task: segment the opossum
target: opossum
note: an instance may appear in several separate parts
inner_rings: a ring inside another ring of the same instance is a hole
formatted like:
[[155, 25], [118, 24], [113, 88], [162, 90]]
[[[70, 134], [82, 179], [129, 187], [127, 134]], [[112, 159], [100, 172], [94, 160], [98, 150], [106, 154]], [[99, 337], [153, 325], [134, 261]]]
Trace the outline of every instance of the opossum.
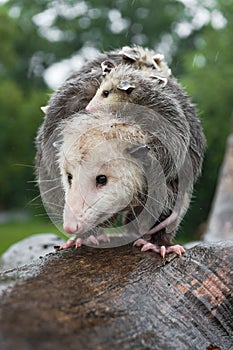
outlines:
[[[98, 237], [91, 233], [102, 224], [108, 224], [117, 218], [116, 214], [124, 213], [124, 223], [129, 241], [144, 235], [151, 236], [151, 234], [167, 227], [171, 224], [172, 229], [157, 236], [154, 244], [146, 242], [142, 250], [150, 249], [161, 253], [162, 257], [167, 252], [175, 252], [180, 254], [185, 251], [180, 245], [172, 246], [171, 240], [175, 233], [173, 222], [176, 228], [181, 212], [174, 218], [170, 216], [170, 222], [160, 221], [169, 216], [179, 201], [178, 209], [186, 207], [187, 194], [192, 184], [188, 180], [178, 195], [178, 188], [176, 183], [176, 191], [172, 186], [172, 182], [177, 182], [179, 173], [185, 164], [186, 154], [186, 149], [179, 153], [182, 160], [176, 164], [176, 173], [169, 173], [170, 179], [166, 176], [167, 159], [159, 160], [159, 150], [153, 147], [158, 142], [167, 142], [158, 135], [166, 129], [166, 134], [170, 136], [170, 141], [178, 146], [181, 141], [176, 135], [172, 135], [173, 128], [167, 127], [162, 122], [157, 128], [154, 122], [147, 124], [148, 119], [148, 111], [135, 111], [132, 119], [131, 110], [123, 109], [114, 116], [104, 111], [90, 115], [78, 114], [60, 124], [57, 134], [61, 136], [60, 146], [58, 146], [58, 162], [65, 194], [65, 201], [63, 217], [64, 223], [64, 229], [67, 233], [76, 234], [78, 238], [69, 240], [62, 248], [66, 248], [73, 245], [78, 246], [89, 241], [81, 237], [83, 233], [88, 232], [92, 242], [98, 244]], [[140, 239], [136, 241], [136, 245], [145, 241]], [[171, 151], [166, 157], [172, 157]], [[136, 213], [141, 213], [137, 218]], [[144, 215], [140, 212], [144, 210]]]
[[[176, 150], [178, 157], [173, 163], [164, 146], [160, 147], [159, 156], [160, 162], [167, 162], [167, 166], [164, 169], [167, 181], [171, 181], [174, 192], [177, 190], [174, 182], [176, 169], [180, 157], [181, 147], [186, 148], [190, 158], [193, 176], [192, 180], [194, 184], [200, 174], [202, 166], [202, 162], [205, 146], [205, 139], [199, 119], [196, 115], [194, 106], [175, 79], [164, 81], [164, 78], [150, 72], [142, 72], [121, 64], [113, 68], [107, 73], [96, 94], [86, 107], [87, 112], [100, 111], [102, 107], [107, 105], [113, 109], [117, 109], [119, 104], [125, 103], [130, 109], [130, 105], [144, 106], [155, 112], [159, 113], [167, 124], [172, 124], [174, 127], [174, 132], [180, 135], [182, 142], [177, 146]], [[180, 217], [184, 215], [183, 204], [181, 200], [178, 210], [170, 215], [169, 221], [165, 221], [158, 227], [149, 231], [152, 234], [158, 232], [158, 228], [163, 228], [173, 220], [179, 224], [178, 214], [183, 213]], [[183, 194], [183, 199], [187, 210], [190, 200], [192, 191], [191, 186], [187, 186], [187, 192]], [[154, 249], [153, 245], [148, 243], [144, 240], [139, 240], [136, 244], [143, 247], [143, 249]], [[172, 138], [168, 137], [167, 141], [172, 143]], [[157, 142], [152, 146], [159, 147]], [[171, 135], [168, 127], [168, 135]], [[175, 157], [173, 153], [173, 161]]]
[[[67, 192], [64, 183], [64, 175], [62, 187], [60, 175], [61, 163], [56, 161], [56, 147], [58, 136], [62, 134], [64, 146], [68, 129], [64, 126], [63, 122], [69, 125], [74, 117], [77, 126], [83, 117], [81, 113], [76, 113], [87, 107], [91, 113], [87, 114], [87, 119], [93, 122], [93, 111], [97, 111], [98, 115], [94, 118], [103, 122], [106, 118], [121, 120], [132, 127], [137, 124], [145, 138], [141, 144], [133, 145], [140, 150], [129, 155], [147, 154], [146, 159], [156, 159], [159, 168], [163, 170], [156, 174], [157, 166], [153, 177], [150, 169], [148, 170], [151, 184], [158, 183], [147, 198], [139, 198], [142, 204], [157, 195], [160, 200], [150, 203], [154, 221], [148, 221], [151, 226], [138, 232], [141, 234], [147, 234], [147, 239], [151, 239], [151, 244], [144, 238], [137, 241], [136, 245], [143, 246], [142, 250], [150, 249], [159, 252], [164, 256], [165, 252], [175, 251], [179, 254], [183, 253], [183, 248], [172, 246], [172, 241], [181, 220], [188, 207], [191, 196], [193, 184], [200, 174], [205, 144], [205, 140], [199, 120], [196, 116], [194, 107], [180, 86], [167, 68], [145, 66], [134, 62], [134, 67], [129, 65], [118, 51], [117, 53], [109, 53], [100, 57], [84, 66], [82, 71], [71, 77], [52, 97], [46, 110], [45, 120], [38, 133], [37, 142], [37, 174], [39, 186], [45, 203], [53, 215], [61, 215], [66, 204], [65, 196]], [[99, 106], [103, 104], [103, 100], [98, 100], [98, 93], [94, 96], [100, 84], [100, 90], [107, 81], [112, 82], [110, 77], [120, 77], [120, 87], [115, 95], [110, 93], [106, 99], [110, 102], [110, 110], [98, 112]], [[138, 211], [134, 210], [123, 210], [126, 224], [132, 222], [133, 218]], [[105, 214], [102, 218], [103, 222], [107, 220], [113, 220], [117, 212], [119, 202], [115, 202], [115, 206], [111, 217]], [[84, 242], [80, 237], [67, 243], [63, 248], [73, 245], [77, 246]], [[69, 232], [75, 232], [75, 225], [65, 223], [64, 228]], [[140, 185], [145, 185], [144, 178], [139, 176], [140, 171], [135, 173]], [[128, 177], [128, 188], [134, 181], [135, 176]], [[87, 221], [85, 229], [84, 224], [79, 225], [84, 230], [89, 228]], [[138, 157], [141, 165], [139, 169], [143, 168], [142, 157]], [[123, 97], [115, 99], [119, 91]], [[118, 148], [126, 155], [126, 149]], [[64, 127], [65, 134], [60, 131]], [[119, 174], [124, 174], [122, 168]], [[135, 208], [130, 201], [130, 206]], [[163, 203], [162, 209], [159, 203]], [[118, 67], [113, 68], [116, 63]], [[147, 188], [142, 191], [146, 193]], [[69, 181], [72, 180], [69, 174]], [[106, 153], [109, 148], [105, 148]], [[163, 181], [163, 186], [159, 183]], [[94, 223], [90, 221], [90, 226]]]
[[53, 144], [57, 137], [56, 130], [59, 123], [74, 114], [83, 110], [94, 96], [103, 78], [103, 73], [105, 74], [110, 62], [110, 65], [124, 64], [128, 66], [131, 65], [136, 69], [143, 70], [147, 69], [168, 76], [172, 80], [172, 75], [170, 70], [166, 64], [162, 55], [150, 50], [139, 47], [127, 47], [98, 55], [95, 59], [88, 62], [77, 72], [71, 75], [51, 97], [47, 106], [41, 107], [45, 115], [44, 121], [38, 131], [36, 141], [37, 152], [36, 157], [36, 174], [41, 193], [43, 193], [44, 202], [49, 212], [56, 216], [61, 214], [64, 203], [64, 199], [61, 193], [61, 184], [59, 176], [59, 172], [55, 158], [55, 151]]

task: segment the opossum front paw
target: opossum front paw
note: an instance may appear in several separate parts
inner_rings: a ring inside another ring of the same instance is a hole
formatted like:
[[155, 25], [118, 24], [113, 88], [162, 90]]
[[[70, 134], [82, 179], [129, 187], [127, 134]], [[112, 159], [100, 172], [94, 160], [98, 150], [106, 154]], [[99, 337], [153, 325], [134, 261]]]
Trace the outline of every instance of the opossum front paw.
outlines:
[[178, 255], [183, 255], [181, 254], [185, 253], [185, 249], [180, 245], [175, 245], [166, 247], [164, 246], [158, 246], [147, 241], [143, 239], [138, 239], [134, 244], [134, 246], [141, 247], [142, 247], [141, 250], [142, 252], [150, 250], [154, 252], [158, 253], [164, 258], [166, 254], [175, 252]]
[[77, 248], [81, 246], [82, 244], [83, 246], [83, 242], [81, 238], [70, 238], [69, 240], [62, 245], [60, 246], [59, 250], [62, 250], [67, 249], [73, 247]]
[[71, 238], [61, 246], [60, 246], [59, 250], [62, 250], [67, 249], [73, 247], [78, 248], [82, 246], [83, 245], [99, 246], [101, 243], [102, 242], [106, 243], [110, 241], [109, 237], [103, 234], [96, 237], [93, 235], [89, 236], [87, 239], [77, 238]]

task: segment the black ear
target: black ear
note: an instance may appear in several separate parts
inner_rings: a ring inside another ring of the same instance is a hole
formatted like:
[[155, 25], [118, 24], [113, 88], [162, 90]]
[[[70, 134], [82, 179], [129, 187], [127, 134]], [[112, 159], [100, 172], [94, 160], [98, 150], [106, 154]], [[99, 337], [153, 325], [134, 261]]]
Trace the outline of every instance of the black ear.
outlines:
[[128, 148], [127, 150], [131, 156], [132, 154], [132, 156], [137, 159], [141, 159], [143, 160], [148, 154], [150, 150], [150, 149], [146, 144], [142, 144], [138, 143], [138, 144], [133, 145]]
[[117, 87], [117, 89], [124, 91], [128, 92], [126, 93], [129, 94], [135, 89], [135, 86], [131, 84], [127, 81], [123, 81], [119, 83]]
[[108, 73], [112, 72], [111, 71], [115, 66], [113, 62], [105, 60], [105, 62], [104, 60], [101, 64], [102, 70], [104, 76]]
[[121, 53], [123, 59], [131, 61], [132, 63], [136, 61], [138, 58], [139, 60], [139, 56], [136, 50], [130, 47], [126, 46], [125, 47], [124, 46], [120, 52], [120, 55]]

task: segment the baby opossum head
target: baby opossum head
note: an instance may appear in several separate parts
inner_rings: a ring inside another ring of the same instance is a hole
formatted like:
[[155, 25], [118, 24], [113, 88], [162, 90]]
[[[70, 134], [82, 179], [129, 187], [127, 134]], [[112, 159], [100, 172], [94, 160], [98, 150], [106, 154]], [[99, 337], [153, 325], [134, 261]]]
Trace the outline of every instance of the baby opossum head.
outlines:
[[134, 47], [125, 46], [121, 49], [119, 53], [120, 53], [124, 61], [135, 68], [142, 70], [157, 70], [155, 71], [162, 73], [164, 77], [165, 76], [167, 77], [171, 75], [171, 71], [167, 64], [166, 63], [162, 54], [154, 52], [154, 51], [147, 48], [139, 47], [141, 46], [132, 46]]
[[128, 65], [122, 64], [115, 67], [111, 62], [106, 61], [102, 63], [104, 75], [103, 80], [95, 95], [86, 107], [86, 111], [90, 112], [94, 111], [107, 104], [108, 105], [121, 102], [122, 103], [136, 103], [147, 96], [147, 102], [150, 98], [151, 91], [157, 86], [161, 88], [165, 87], [167, 83], [167, 78], [155, 73], [150, 70], [142, 71], [138, 69], [135, 69]]
[[63, 217], [63, 224], [64, 230], [68, 233], [77, 234], [81, 234], [111, 219], [114, 215], [130, 206], [137, 205], [137, 201], [138, 193], [142, 192], [144, 179], [143, 168], [143, 161], [150, 149], [146, 146], [146, 140], [144, 135], [139, 126], [133, 126], [125, 124], [116, 120], [104, 120], [103, 116], [95, 118], [89, 116], [83, 116], [77, 115], [63, 125], [61, 133], [63, 140], [59, 150], [58, 161], [65, 193], [65, 203]]

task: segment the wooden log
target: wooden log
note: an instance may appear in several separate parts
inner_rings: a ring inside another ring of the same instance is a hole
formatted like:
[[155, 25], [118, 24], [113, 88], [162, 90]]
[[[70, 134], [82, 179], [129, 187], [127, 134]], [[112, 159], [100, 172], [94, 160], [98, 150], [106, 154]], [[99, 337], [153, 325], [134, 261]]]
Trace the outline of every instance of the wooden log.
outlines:
[[233, 240], [233, 134], [229, 136], [227, 144], [225, 157], [220, 174], [217, 188], [211, 211], [210, 216], [208, 222], [207, 229], [203, 237], [205, 241]]
[[[2, 283], [15, 272], [18, 282], [9, 293], [4, 292], [0, 304], [0, 350], [51, 350], [55, 349], [96, 350], [114, 349], [129, 350], [133, 349], [186, 350], [215, 349], [228, 350], [233, 348], [233, 315], [232, 284], [233, 258], [232, 253], [233, 241], [212, 244], [203, 244], [192, 249], [180, 258], [170, 254], [164, 261], [160, 256], [151, 252], [142, 253], [137, 248], [128, 245], [111, 249], [101, 249], [84, 247], [74, 250], [61, 251], [42, 258], [40, 262], [28, 266], [28, 273], [33, 273], [33, 269], [41, 271], [25, 281], [20, 281], [21, 269], [0, 274]], [[24, 267], [23, 276], [27, 272]]]

